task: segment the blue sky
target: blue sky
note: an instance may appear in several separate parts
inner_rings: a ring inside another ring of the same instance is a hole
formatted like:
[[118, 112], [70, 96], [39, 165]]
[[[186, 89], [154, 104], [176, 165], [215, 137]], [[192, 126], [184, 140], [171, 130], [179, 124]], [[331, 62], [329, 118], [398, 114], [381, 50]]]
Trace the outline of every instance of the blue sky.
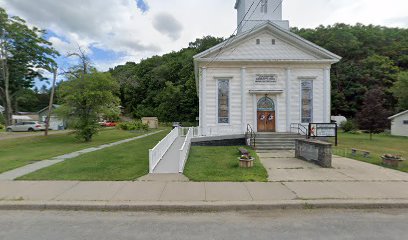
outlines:
[[149, 7], [147, 3], [143, 0], [136, 0], [137, 6], [142, 12], [147, 12], [149, 9]]
[[[177, 51], [196, 39], [208, 35], [224, 37], [230, 36], [236, 28], [236, 12], [234, 8], [235, 0], [84, 0], [71, 0], [67, 1], [47, 0], [0, 0], [0, 6], [6, 9], [10, 15], [16, 15], [21, 17], [31, 24], [48, 31], [47, 38], [63, 56], [68, 52], [73, 52], [80, 46], [87, 51], [94, 64], [99, 70], [104, 71], [128, 61], [138, 62], [142, 59], [172, 51]], [[313, 27], [341, 22], [351, 24], [359, 23], [381, 25], [396, 27], [408, 27], [408, 0], [389, 0], [385, 2], [381, 0], [283, 0], [283, 16], [285, 20], [289, 20], [291, 26], [304, 27]], [[75, 60], [62, 57], [57, 59], [63, 69], [67, 67]]]

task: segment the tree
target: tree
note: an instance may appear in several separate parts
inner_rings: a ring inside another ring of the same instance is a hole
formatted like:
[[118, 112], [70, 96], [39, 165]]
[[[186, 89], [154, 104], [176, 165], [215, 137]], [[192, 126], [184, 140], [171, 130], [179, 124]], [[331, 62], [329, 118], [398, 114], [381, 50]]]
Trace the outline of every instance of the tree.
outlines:
[[399, 73], [397, 82], [395, 84], [392, 89], [392, 91], [394, 95], [398, 100], [398, 103], [399, 111], [408, 110], [408, 71], [404, 71], [404, 72]]
[[0, 99], [3, 103], [5, 108], [5, 113], [6, 123], [10, 124], [13, 111], [13, 101], [16, 101], [16, 97], [21, 90], [32, 87], [33, 82], [35, 78], [43, 79], [40, 69], [45, 69], [50, 65], [55, 65], [54, 57], [58, 55], [57, 51], [51, 47], [51, 43], [44, 39], [45, 31], [39, 29], [35, 27], [29, 27], [24, 20], [18, 17], [9, 17], [4, 9], [0, 8]]
[[65, 82], [63, 82], [59, 88], [59, 94], [62, 105], [56, 112], [67, 119], [70, 125], [75, 131], [78, 139], [84, 140], [86, 142], [92, 141], [93, 135], [97, 133], [99, 128], [98, 120], [106, 114], [112, 117], [113, 113], [119, 114], [119, 99], [115, 95], [119, 90], [119, 86], [109, 73], [101, 73], [96, 71], [77, 78], [73, 78]]
[[382, 89], [377, 88], [368, 91], [365, 95], [363, 104], [362, 109], [357, 115], [357, 119], [360, 129], [368, 130], [370, 134], [370, 140], [372, 140], [373, 133], [379, 133], [384, 131], [389, 125], [388, 116], [389, 118], [390, 112], [384, 108], [383, 91]]
[[138, 64], [130, 62], [110, 70], [113, 77], [120, 83], [120, 97], [126, 112], [136, 118], [147, 116], [155, 116], [159, 117], [160, 121], [168, 122], [173, 121], [187, 121], [194, 122], [198, 114], [198, 100], [195, 79], [193, 56], [198, 53], [206, 50], [221, 42], [224, 39], [208, 36], [190, 43], [188, 48], [184, 48], [177, 52], [173, 52], [160, 56], [155, 56], [143, 60]]
[[339, 23], [338, 24], [326, 26], [320, 26], [314, 29], [304, 29], [292, 28], [292, 31], [312, 42], [313, 42], [344, 58], [338, 63], [333, 65], [331, 73], [332, 87], [332, 113], [343, 115], [349, 118], [354, 118], [361, 109], [364, 94], [370, 89], [381, 88], [386, 92], [384, 106], [389, 110], [393, 110], [396, 104], [396, 100], [390, 92], [390, 88], [396, 80], [396, 76], [399, 72], [408, 70], [408, 29], [382, 27], [382, 26], [367, 25], [357, 24], [353, 26]]

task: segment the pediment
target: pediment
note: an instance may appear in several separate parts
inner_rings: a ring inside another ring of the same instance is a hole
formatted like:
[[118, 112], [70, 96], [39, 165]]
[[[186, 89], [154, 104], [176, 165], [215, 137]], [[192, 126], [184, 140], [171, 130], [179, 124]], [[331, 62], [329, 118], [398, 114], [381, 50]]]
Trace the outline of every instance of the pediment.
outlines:
[[269, 22], [253, 30], [236, 36], [206, 51], [195, 56], [195, 60], [208, 60], [212, 59], [216, 61], [238, 61], [243, 60], [274, 61], [307, 61], [330, 60], [335, 63], [342, 58], [290, 32], [281, 28], [273, 23]]

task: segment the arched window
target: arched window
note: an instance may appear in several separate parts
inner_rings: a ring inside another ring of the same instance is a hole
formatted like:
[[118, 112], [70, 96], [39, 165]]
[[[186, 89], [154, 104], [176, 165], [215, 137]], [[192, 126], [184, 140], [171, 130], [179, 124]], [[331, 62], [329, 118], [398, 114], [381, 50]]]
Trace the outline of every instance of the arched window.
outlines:
[[261, 0], [261, 13], [267, 13], [268, 9], [268, 0]]
[[257, 107], [258, 111], [275, 111], [275, 105], [272, 99], [269, 98], [265, 96], [266, 97], [261, 98], [258, 102]]

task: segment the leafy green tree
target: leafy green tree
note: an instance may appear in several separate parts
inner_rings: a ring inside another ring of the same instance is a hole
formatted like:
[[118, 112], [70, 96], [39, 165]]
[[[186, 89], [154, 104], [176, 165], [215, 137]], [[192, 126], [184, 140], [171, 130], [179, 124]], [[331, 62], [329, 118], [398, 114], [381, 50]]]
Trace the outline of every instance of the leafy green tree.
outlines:
[[357, 115], [357, 119], [360, 129], [369, 131], [370, 135], [370, 140], [372, 140], [372, 135], [375, 133], [380, 133], [384, 131], [389, 125], [388, 116], [389, 118], [390, 113], [384, 106], [384, 102], [383, 97], [385, 92], [379, 88], [377, 88], [368, 91], [365, 95], [363, 104], [362, 109]]
[[22, 19], [18, 17], [9, 17], [4, 9], [0, 8], [0, 99], [6, 109], [5, 112], [6, 123], [10, 124], [13, 111], [13, 102], [15, 102], [20, 91], [24, 89], [32, 87], [34, 79], [43, 79], [41, 69], [47, 69], [52, 65], [57, 65], [53, 59], [59, 53], [50, 45], [52, 44], [44, 39], [45, 31], [39, 29], [35, 27], [29, 27], [27, 23]]
[[391, 93], [390, 88], [396, 80], [396, 75], [401, 71], [408, 71], [408, 29], [394, 28], [390, 28], [379, 26], [357, 24], [353, 26], [339, 23], [334, 25], [324, 26], [320, 26], [314, 29], [304, 29], [292, 28], [293, 32], [343, 57], [339, 63], [333, 65], [331, 73], [332, 87], [332, 113], [343, 115], [349, 118], [354, 118], [356, 113], [360, 111], [364, 99], [364, 95], [368, 90], [376, 88], [382, 88], [386, 92], [384, 106], [389, 110], [393, 110], [397, 102]]
[[119, 115], [119, 99], [115, 95], [119, 90], [119, 86], [109, 73], [92, 72], [77, 78], [72, 78], [67, 81], [62, 83], [59, 88], [59, 95], [62, 106], [57, 110], [58, 114], [68, 119], [70, 127], [72, 127], [76, 132], [77, 138], [88, 142], [92, 140], [93, 135], [97, 133], [99, 129], [98, 121], [106, 115], [112, 118], [115, 115]]
[[156, 56], [143, 60], [138, 64], [130, 62], [110, 70], [113, 77], [120, 83], [120, 97], [126, 112], [136, 118], [148, 116], [157, 116], [162, 121], [168, 122], [175, 121], [185, 121], [194, 122], [198, 114], [198, 100], [195, 80], [193, 56], [221, 42], [224, 39], [207, 36], [189, 44], [189, 47], [176, 52], [172, 52], [161, 56]]
[[399, 111], [407, 110], [408, 108], [408, 71], [405, 71], [398, 74], [398, 80], [395, 84], [392, 89], [393, 94], [395, 95], [398, 100], [398, 103]]

